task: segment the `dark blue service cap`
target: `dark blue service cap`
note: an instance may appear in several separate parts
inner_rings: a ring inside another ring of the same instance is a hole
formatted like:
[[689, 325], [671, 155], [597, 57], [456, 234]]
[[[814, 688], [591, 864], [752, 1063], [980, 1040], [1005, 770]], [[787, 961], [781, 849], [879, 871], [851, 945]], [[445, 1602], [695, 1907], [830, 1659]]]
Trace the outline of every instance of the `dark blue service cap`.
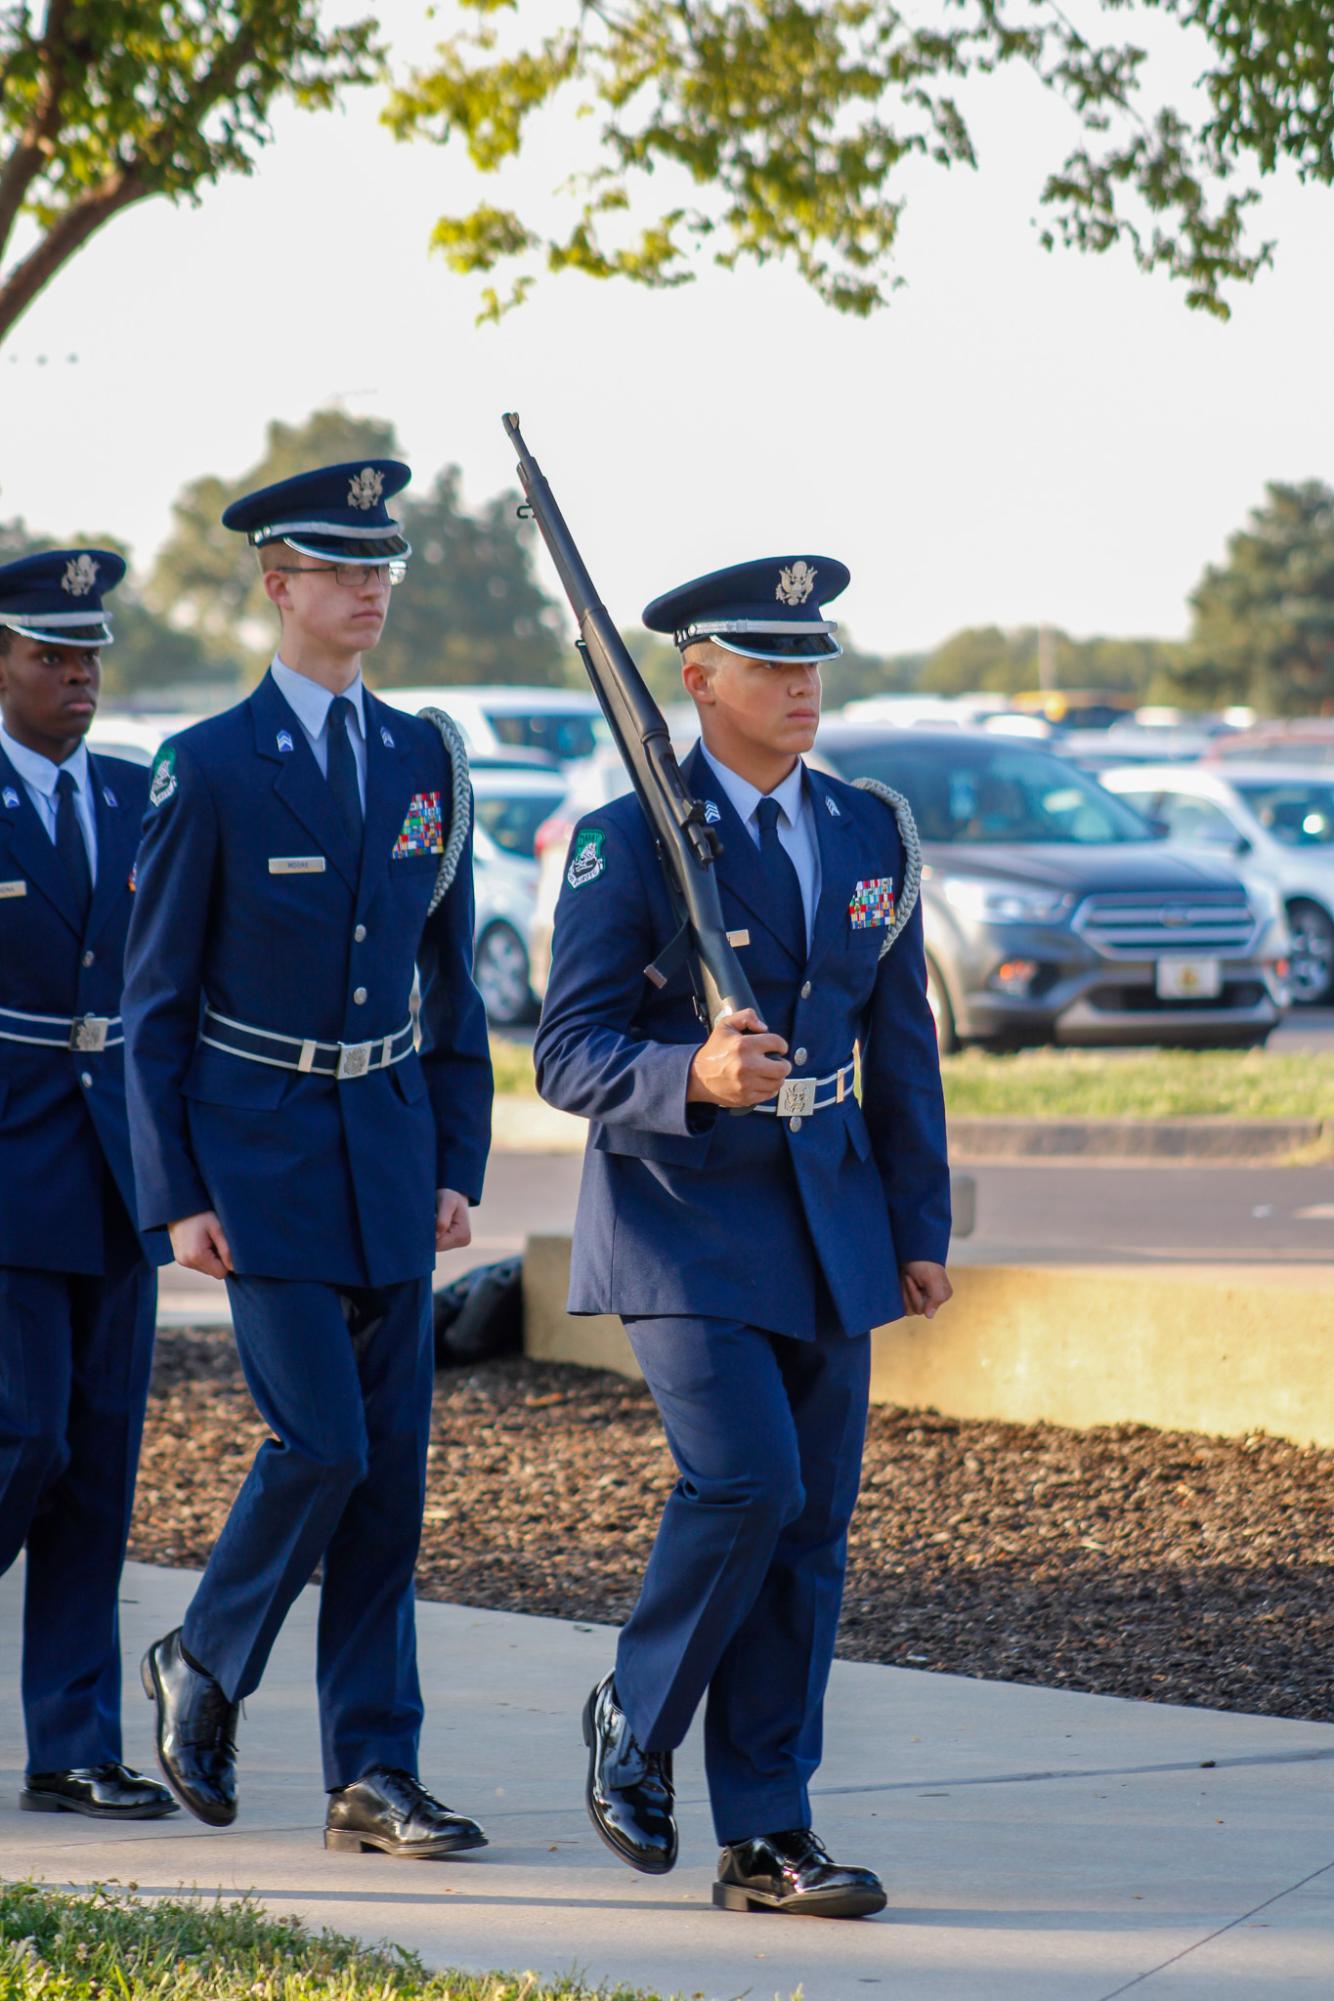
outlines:
[[399, 524], [389, 514], [385, 502], [410, 483], [410, 467], [390, 458], [360, 462], [346, 462], [299, 474], [233, 501], [222, 516], [222, 526], [245, 533], [255, 548], [280, 540], [299, 552], [332, 562], [373, 564], [408, 556], [412, 549]]
[[695, 579], [653, 600], [643, 611], [643, 622], [650, 630], [672, 634], [679, 648], [706, 639], [747, 657], [776, 662], [794, 658], [832, 658], [840, 655], [836, 622], [822, 617], [822, 606], [840, 594], [851, 580], [846, 565], [820, 555], [771, 557], [731, 566]]
[[125, 561], [116, 553], [94, 548], [48, 550], [0, 566], [0, 624], [31, 639], [67, 646], [100, 647], [111, 643], [110, 616], [103, 606], [103, 596], [118, 586], [126, 571]]

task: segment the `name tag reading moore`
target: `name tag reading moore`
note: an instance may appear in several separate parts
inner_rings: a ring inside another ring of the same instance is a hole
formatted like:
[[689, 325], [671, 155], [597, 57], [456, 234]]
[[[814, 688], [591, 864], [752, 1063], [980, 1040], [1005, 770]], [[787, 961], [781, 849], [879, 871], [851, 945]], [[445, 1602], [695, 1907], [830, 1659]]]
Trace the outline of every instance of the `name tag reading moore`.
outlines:
[[0, 899], [6, 899], [27, 896], [27, 885], [26, 880], [20, 880], [0, 881]]
[[326, 857], [316, 856], [271, 857], [268, 860], [268, 872], [272, 875], [302, 875], [323, 873], [326, 869]]

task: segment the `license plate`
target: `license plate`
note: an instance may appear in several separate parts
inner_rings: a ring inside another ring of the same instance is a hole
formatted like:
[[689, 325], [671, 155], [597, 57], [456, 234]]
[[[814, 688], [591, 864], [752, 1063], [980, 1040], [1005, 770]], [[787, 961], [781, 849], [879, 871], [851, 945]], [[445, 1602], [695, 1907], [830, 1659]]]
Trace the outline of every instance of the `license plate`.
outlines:
[[1204, 1000], [1216, 998], [1221, 991], [1222, 981], [1221, 963], [1217, 959], [1170, 956], [1158, 960], [1156, 968], [1156, 990], [1159, 998], [1178, 1000]]

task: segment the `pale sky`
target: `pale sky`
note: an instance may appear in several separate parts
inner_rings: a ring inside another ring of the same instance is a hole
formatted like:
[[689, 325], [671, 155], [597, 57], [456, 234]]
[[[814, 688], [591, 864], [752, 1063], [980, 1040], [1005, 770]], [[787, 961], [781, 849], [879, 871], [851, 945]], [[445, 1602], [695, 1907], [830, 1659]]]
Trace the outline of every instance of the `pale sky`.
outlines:
[[[1273, 479], [1334, 478], [1334, 412], [1328, 359], [1334, 306], [1334, 192], [1279, 180], [1268, 188], [1259, 227], [1279, 240], [1277, 267], [1236, 297], [1230, 325], [1186, 311], [1181, 288], [1136, 274], [1126, 259], [1042, 253], [1032, 221], [1042, 176], [1072, 140], [1069, 126], [1019, 75], [993, 82], [979, 100], [980, 173], [914, 171], [897, 264], [908, 288], [869, 322], [842, 319], [780, 266], [662, 294], [570, 276], [546, 281], [500, 328], [473, 326], [479, 287], [426, 252], [434, 217], [485, 200], [541, 200], [561, 174], [565, 134], [548, 132], [506, 185], [474, 175], [459, 146], [396, 145], [377, 123], [379, 92], [360, 92], [335, 114], [281, 113], [253, 177], [222, 183], [195, 209], [154, 202], [115, 220], [48, 289], [0, 351], [0, 513], [53, 533], [116, 531], [147, 568], [182, 484], [207, 471], [232, 479], [258, 458], [269, 418], [295, 423], [328, 402], [392, 419], [422, 486], [444, 462], [459, 463], [470, 503], [504, 488], [513, 473], [498, 414], [515, 407], [614, 617], [630, 626], [648, 598], [702, 570], [755, 556], [816, 551], [848, 561], [854, 581], [836, 610], [861, 646], [892, 652], [928, 647], [965, 624], [1054, 622], [1076, 633], [1179, 635], [1187, 627], [1187, 593]], [[433, 38], [418, 0], [386, 0], [383, 31], [399, 52], [425, 50]]]

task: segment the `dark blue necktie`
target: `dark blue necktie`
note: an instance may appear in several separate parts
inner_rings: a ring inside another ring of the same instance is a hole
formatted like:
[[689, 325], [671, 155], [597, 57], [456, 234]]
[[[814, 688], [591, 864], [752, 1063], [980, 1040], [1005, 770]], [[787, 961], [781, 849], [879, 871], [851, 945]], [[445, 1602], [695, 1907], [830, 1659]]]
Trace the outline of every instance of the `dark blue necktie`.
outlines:
[[354, 752], [350, 734], [353, 706], [349, 698], [340, 695], [332, 701], [328, 716], [327, 777], [339, 815], [352, 842], [359, 847], [362, 839], [363, 818]]
[[766, 885], [771, 901], [774, 929], [792, 948], [801, 963], [805, 962], [807, 954], [807, 925], [800, 883], [794, 864], [778, 837], [779, 804], [772, 796], [761, 799], [756, 809], [756, 817], [760, 832], [759, 847], [765, 870]]
[[81, 927], [86, 921], [92, 898], [92, 881], [87, 848], [75, 805], [76, 782], [69, 770], [60, 770], [56, 784], [57, 804], [55, 844], [72, 890], [78, 920]]

